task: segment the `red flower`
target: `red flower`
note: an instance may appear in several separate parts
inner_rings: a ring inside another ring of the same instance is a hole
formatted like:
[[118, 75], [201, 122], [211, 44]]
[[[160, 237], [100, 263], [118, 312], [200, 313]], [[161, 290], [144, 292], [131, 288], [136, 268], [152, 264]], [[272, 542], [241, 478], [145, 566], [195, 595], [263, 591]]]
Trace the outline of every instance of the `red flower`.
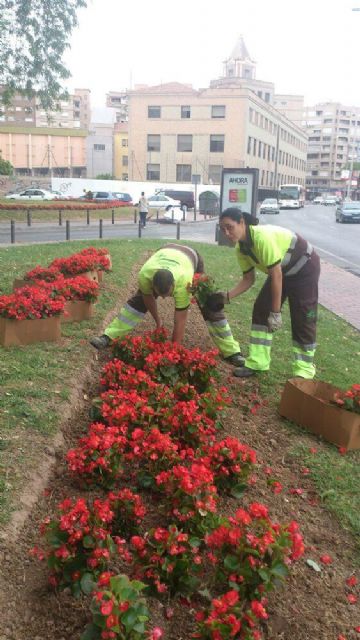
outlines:
[[356, 577], [357, 576], [352, 575], [346, 579], [346, 583], [349, 587], [353, 587], [357, 585], [358, 581]]
[[109, 601], [103, 601], [100, 608], [102, 615], [107, 616], [109, 616], [113, 610], [114, 604], [112, 600], [107, 600]]
[[329, 555], [325, 554], [321, 556], [320, 557], [320, 561], [324, 564], [331, 564], [333, 561], [332, 557]]
[[356, 603], [358, 599], [356, 595], [352, 594], [347, 594], [347, 599], [351, 605]]

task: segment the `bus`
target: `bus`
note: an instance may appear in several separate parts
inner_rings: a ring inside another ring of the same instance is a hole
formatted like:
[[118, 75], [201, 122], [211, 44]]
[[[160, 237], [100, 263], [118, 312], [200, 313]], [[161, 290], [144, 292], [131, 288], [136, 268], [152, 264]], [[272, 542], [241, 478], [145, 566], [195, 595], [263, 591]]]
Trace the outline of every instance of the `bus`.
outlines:
[[297, 209], [304, 207], [305, 203], [305, 189], [302, 185], [296, 184], [283, 184], [279, 186], [279, 191], [278, 195], [279, 205], [281, 209], [289, 208], [290, 209], [296, 208]]

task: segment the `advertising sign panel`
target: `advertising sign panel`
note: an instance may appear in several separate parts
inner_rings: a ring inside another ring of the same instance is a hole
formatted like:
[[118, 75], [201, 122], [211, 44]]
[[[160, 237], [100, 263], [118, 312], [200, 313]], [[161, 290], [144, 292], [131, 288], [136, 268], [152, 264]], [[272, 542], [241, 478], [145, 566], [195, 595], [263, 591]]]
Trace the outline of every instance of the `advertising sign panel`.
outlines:
[[256, 216], [256, 212], [258, 185], [259, 169], [223, 169], [222, 173], [221, 194], [220, 198], [221, 206], [221, 212], [227, 208], [232, 207], [239, 207], [242, 211]]

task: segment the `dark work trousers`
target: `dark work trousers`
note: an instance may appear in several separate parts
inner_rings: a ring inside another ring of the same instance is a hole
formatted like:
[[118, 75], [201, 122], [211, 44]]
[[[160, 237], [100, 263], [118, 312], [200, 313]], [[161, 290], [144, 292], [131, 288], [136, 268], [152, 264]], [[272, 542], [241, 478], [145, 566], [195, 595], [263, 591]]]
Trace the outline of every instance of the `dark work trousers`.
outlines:
[[[309, 259], [304, 266], [297, 274], [290, 276], [283, 274], [282, 287], [282, 296], [281, 305], [288, 298], [290, 311], [292, 331], [292, 337], [295, 342], [304, 347], [315, 344], [316, 340], [317, 307], [318, 301], [318, 284], [320, 272], [320, 259], [314, 250]], [[252, 324], [267, 326], [267, 322], [269, 315], [272, 310], [271, 282], [271, 278], [268, 277], [257, 298], [253, 307]]]

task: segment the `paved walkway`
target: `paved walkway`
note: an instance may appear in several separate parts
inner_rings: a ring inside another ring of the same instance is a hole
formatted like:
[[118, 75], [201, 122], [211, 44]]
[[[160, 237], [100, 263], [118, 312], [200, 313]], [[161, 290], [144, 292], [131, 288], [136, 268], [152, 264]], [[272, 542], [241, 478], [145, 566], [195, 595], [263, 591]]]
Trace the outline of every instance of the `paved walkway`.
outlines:
[[327, 308], [359, 330], [360, 330], [360, 278], [328, 262], [321, 261], [321, 271], [319, 287], [319, 300], [320, 304]]

